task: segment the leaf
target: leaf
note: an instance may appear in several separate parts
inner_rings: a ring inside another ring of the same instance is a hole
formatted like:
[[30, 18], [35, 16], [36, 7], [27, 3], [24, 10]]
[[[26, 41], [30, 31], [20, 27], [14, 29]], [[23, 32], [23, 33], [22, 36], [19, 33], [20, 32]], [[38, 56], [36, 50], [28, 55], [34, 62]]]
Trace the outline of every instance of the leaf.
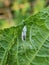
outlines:
[[[0, 31], [0, 65], [5, 65], [5, 64], [7, 60], [8, 52], [11, 48], [14, 43], [14, 39], [15, 37], [14, 36], [13, 29], [6, 29], [2, 31]], [[13, 37], [13, 38], [12, 39], [12, 37]]]
[[49, 65], [49, 36], [46, 41], [43, 45], [41, 49], [38, 53], [36, 57], [32, 63], [32, 65]]
[[[0, 65], [4, 65], [8, 64], [9, 65], [49, 65], [49, 61], [48, 63], [49, 59], [49, 25], [46, 23], [49, 22], [49, 8], [47, 8], [45, 9], [41, 12], [40, 12], [37, 14], [28, 18], [24, 21], [26, 23], [27, 29], [27, 36], [26, 41], [23, 42], [21, 39], [22, 28], [24, 24], [22, 23], [21, 22], [19, 26], [18, 24], [18, 26], [3, 30], [4, 31], [0, 31], [0, 49], [1, 47], [0, 51], [1, 53], [0, 56], [1, 60], [0, 61]], [[2, 51], [4, 52], [2, 54], [1, 50]], [[4, 58], [5, 59], [2, 58], [3, 56]]]

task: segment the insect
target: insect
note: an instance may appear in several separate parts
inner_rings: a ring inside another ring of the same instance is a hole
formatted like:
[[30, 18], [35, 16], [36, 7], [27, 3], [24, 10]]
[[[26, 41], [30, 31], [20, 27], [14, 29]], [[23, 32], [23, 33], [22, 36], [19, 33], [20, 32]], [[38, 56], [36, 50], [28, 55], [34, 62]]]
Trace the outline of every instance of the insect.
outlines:
[[25, 41], [26, 40], [26, 36], [27, 28], [25, 24], [24, 25], [24, 26], [22, 30], [22, 41]]

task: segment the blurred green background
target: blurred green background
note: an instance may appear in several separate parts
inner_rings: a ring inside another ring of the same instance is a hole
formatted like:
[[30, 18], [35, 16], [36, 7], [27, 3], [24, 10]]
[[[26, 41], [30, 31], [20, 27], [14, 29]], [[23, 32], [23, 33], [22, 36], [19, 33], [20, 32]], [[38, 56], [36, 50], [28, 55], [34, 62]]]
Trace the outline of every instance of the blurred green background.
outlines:
[[[2, 16], [2, 13], [0, 13], [0, 29], [4, 29], [4, 28], [7, 28], [12, 26], [15, 26], [19, 24], [24, 20], [30, 16], [33, 15], [44, 9], [44, 8], [46, 8], [47, 6], [49, 6], [49, 0], [11, 0], [10, 4], [12, 5], [10, 7], [3, 7], [4, 6], [4, 0], [0, 0], [0, 12], [2, 8], [7, 9], [8, 10], [8, 8], [12, 16], [11, 18], [9, 17], [9, 20], [8, 17], [7, 18], [2, 18], [3, 16]], [[5, 14], [4, 15], [8, 13], [5, 12]], [[11, 11], [12, 11], [12, 14]], [[10, 13], [9, 16], [10, 16]], [[12, 1], [14, 1], [12, 2]], [[6, 17], [4, 16], [4, 17]], [[6, 0], [5, 0], [6, 1]]]

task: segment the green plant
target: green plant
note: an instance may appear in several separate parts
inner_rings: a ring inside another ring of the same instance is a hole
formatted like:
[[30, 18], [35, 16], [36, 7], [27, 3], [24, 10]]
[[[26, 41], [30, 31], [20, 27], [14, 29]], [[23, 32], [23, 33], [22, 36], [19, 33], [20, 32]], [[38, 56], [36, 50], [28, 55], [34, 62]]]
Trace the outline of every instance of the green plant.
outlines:
[[21, 33], [23, 25], [23, 21], [20, 25], [19, 23], [18, 26], [9, 28], [2, 30], [0, 30], [0, 65], [8, 65], [6, 64], [11, 65], [49, 65], [49, 8], [47, 8], [42, 11], [33, 16], [32, 16], [25, 20], [25, 22], [27, 26], [28, 30], [27, 33], [27, 37], [26, 41], [22, 42], [21, 39]]

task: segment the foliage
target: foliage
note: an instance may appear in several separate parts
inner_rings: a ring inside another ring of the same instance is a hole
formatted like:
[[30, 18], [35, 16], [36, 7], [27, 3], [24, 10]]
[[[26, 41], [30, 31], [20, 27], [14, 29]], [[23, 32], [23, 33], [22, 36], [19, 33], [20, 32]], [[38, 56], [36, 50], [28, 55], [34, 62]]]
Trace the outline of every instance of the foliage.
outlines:
[[[13, 27], [2, 30], [0, 30], [0, 65], [8, 65], [6, 64], [11, 65], [49, 65], [49, 8], [47, 8], [37, 14], [33, 16], [33, 15], [28, 18], [24, 21], [16, 26], [17, 27]], [[22, 28], [24, 23], [23, 22], [25, 22], [28, 30], [27, 31], [27, 37], [26, 41], [21, 41], [21, 34]]]

